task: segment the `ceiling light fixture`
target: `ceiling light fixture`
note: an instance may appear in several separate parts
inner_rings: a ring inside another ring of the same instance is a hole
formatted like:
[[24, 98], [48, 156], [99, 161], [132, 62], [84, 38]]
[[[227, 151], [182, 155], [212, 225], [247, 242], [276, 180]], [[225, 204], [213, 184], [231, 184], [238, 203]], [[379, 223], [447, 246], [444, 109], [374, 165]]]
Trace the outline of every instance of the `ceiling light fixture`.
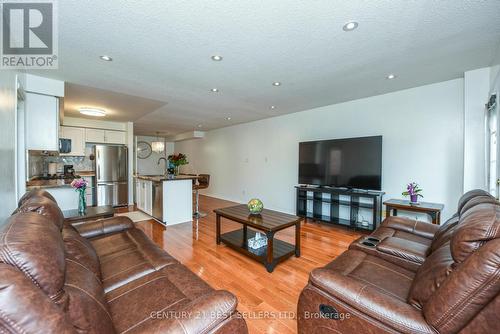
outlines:
[[352, 21], [345, 23], [343, 27], [343, 30], [347, 32], [355, 30], [358, 26], [358, 22]]
[[109, 56], [105, 55], [103, 55], [99, 57], [101, 58], [99, 59], [110, 62], [113, 61], [113, 58]]
[[270, 107], [271, 110], [275, 110], [276, 108], [277, 107], [273, 105], [271, 106]]
[[226, 120], [230, 121], [231, 119], [231, 117], [227, 117]]
[[273, 82], [273, 86], [281, 86], [281, 82]]
[[83, 107], [78, 109], [81, 114], [89, 116], [99, 117], [103, 117], [106, 115], [106, 111], [102, 109], [85, 107]]
[[222, 61], [223, 59], [223, 57], [219, 55], [215, 55], [210, 58], [214, 61]]
[[387, 79], [391, 80], [396, 78], [396, 75], [394, 74], [390, 74], [386, 76], [386, 80]]
[[151, 145], [152, 152], [153, 151], [157, 153], [161, 153], [164, 151], [165, 147], [165, 143], [159, 140], [159, 132], [156, 132], [157, 136], [157, 140], [152, 142]]
[[202, 128], [203, 126], [204, 125], [200, 124], [196, 126], [199, 128]]
[[215, 88], [212, 88], [211, 91], [212, 92], [217, 93], [215, 92], [219, 92], [219, 89]]

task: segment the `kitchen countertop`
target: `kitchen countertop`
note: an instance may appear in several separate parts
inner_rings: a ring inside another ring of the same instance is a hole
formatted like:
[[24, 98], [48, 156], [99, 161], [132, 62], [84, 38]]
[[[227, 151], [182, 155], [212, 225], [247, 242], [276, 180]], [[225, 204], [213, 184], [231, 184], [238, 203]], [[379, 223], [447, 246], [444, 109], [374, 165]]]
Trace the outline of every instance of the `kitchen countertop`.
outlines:
[[167, 176], [161, 175], [136, 175], [138, 174], [134, 175], [135, 178], [140, 179], [158, 182], [165, 181], [173, 181], [190, 180], [194, 180], [198, 179], [198, 176], [192, 175], [194, 176], [184, 175], [180, 175], [173, 178], [168, 178]]
[[66, 187], [70, 188], [71, 187], [71, 183], [74, 179], [54, 179], [50, 180], [31, 180], [26, 182], [26, 189], [27, 191], [35, 189], [52, 188]]
[[75, 173], [79, 175], [79, 176], [92, 177], [96, 175], [95, 171], [76, 171]]

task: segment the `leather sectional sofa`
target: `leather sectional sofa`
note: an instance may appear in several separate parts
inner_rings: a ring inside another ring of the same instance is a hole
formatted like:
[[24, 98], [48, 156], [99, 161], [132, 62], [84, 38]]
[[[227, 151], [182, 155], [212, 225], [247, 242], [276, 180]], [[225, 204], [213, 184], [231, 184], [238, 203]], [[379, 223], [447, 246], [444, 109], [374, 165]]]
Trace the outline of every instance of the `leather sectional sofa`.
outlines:
[[33, 191], [22, 198], [16, 211], [0, 228], [0, 332], [5, 333], [226, 333], [248, 333], [247, 326], [236, 310], [237, 298], [229, 292], [215, 290], [155, 244], [126, 217], [116, 217], [73, 226], [65, 225], [62, 213], [52, 197], [44, 191]]
[[500, 204], [486, 192], [476, 189], [463, 195], [458, 204], [457, 213], [444, 224], [439, 226], [398, 217], [388, 217], [371, 235], [362, 237], [351, 244], [348, 250], [324, 267], [313, 270], [310, 275], [309, 282], [300, 295], [298, 307], [298, 333], [500, 333]]

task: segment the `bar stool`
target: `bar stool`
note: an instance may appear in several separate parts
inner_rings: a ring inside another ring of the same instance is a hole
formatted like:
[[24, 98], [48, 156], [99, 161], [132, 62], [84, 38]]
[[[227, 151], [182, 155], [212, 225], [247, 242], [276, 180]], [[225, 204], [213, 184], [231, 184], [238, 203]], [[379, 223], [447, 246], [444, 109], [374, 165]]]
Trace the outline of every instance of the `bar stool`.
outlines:
[[195, 203], [196, 201], [196, 210], [193, 216], [195, 218], [202, 218], [207, 216], [207, 214], [199, 211], [199, 190], [201, 189], [205, 189], [209, 187], [210, 177], [210, 175], [206, 174], [199, 174], [198, 177], [198, 183], [193, 185], [193, 189], [195, 190], [196, 198]]

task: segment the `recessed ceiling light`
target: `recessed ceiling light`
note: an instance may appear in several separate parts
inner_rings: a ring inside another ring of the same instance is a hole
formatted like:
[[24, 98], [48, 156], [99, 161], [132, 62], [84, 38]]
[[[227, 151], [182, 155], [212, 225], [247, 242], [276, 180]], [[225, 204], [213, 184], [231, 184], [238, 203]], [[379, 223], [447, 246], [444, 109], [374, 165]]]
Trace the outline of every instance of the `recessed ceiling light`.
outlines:
[[223, 59], [223, 57], [219, 55], [215, 55], [210, 58], [214, 61], [222, 61]]
[[390, 74], [386, 76], [386, 79], [390, 79], [389, 80], [397, 78], [396, 77], [396, 75], [394, 74]]
[[215, 88], [213, 88], [212, 87], [211, 92], [215, 92], [213, 93], [218, 92], [219, 92], [219, 89]]
[[270, 106], [271, 111], [272, 110], [276, 109], [276, 106], [272, 105], [273, 106]]
[[202, 124], [198, 124], [197, 126], [198, 128], [202, 128], [204, 126]]
[[113, 58], [109, 56], [105, 55], [101, 56], [100, 55], [100, 59], [106, 61], [113, 61]]
[[230, 121], [231, 119], [231, 117], [227, 117], [226, 120]]
[[281, 82], [273, 82], [273, 86], [281, 86]]
[[89, 116], [102, 117], [104, 117], [106, 114], [105, 110], [96, 108], [92, 108], [84, 107], [83, 108], [79, 108], [79, 112], [82, 114]]
[[344, 23], [343, 30], [346, 31], [346, 32], [355, 30], [358, 26], [358, 23], [354, 21], [350, 21], [345, 24]]

